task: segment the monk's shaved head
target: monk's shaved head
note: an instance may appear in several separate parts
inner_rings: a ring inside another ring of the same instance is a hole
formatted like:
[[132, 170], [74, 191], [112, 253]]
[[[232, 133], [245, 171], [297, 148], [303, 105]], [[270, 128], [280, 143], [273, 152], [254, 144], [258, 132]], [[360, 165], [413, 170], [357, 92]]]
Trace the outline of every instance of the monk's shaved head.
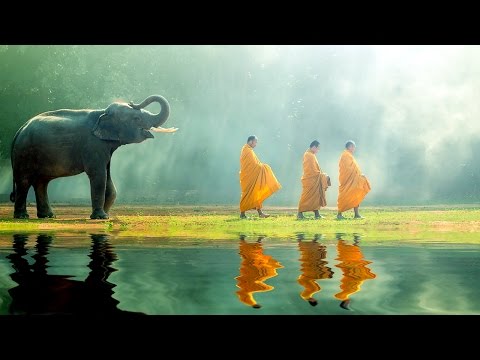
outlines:
[[315, 147], [319, 147], [320, 144], [319, 141], [315, 140], [311, 142], [310, 147], [310, 148]]
[[255, 135], [252, 135], [247, 138], [247, 143], [250, 147], [255, 148], [257, 144], [258, 139], [257, 138]]
[[353, 145], [355, 148], [356, 146], [356, 145], [354, 141], [352, 140], [350, 140], [346, 142], [345, 147], [345, 148], [349, 149], [348, 148]]

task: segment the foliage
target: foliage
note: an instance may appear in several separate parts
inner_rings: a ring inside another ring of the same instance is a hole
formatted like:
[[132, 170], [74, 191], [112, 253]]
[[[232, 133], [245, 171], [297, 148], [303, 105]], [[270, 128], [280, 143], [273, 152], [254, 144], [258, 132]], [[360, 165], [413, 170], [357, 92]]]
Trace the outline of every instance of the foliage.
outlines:
[[[336, 180], [338, 156], [346, 139], [354, 138], [358, 145], [358, 159], [363, 171], [370, 177], [373, 188], [366, 201], [378, 204], [475, 203], [480, 200], [480, 170], [473, 151], [479, 144], [476, 108], [469, 105], [476, 102], [479, 47], [461, 48], [412, 47], [404, 58], [394, 56], [400, 48], [378, 51], [379, 47], [359, 46], [260, 46], [236, 45], [196, 46], [178, 45], [148, 46], [0, 45], [0, 100], [1, 106], [0, 157], [9, 158], [11, 141], [18, 128], [32, 116], [45, 111], [63, 108], [106, 108], [113, 100], [140, 101], [150, 94], [164, 94], [173, 108], [167, 125], [181, 128], [175, 135], [159, 136], [140, 145], [130, 145], [119, 149], [112, 160], [112, 170], [119, 192], [119, 201], [160, 203], [167, 191], [197, 192], [197, 202], [232, 204], [239, 200], [238, 161], [240, 149], [248, 135], [255, 134], [259, 137], [258, 154], [261, 160], [271, 165], [283, 187], [271, 200], [273, 205], [290, 206], [298, 201], [301, 189], [301, 156], [314, 137], [321, 141], [320, 166]], [[89, 198], [88, 181], [76, 184], [70, 178], [53, 181], [51, 199], [67, 194], [70, 198]], [[332, 205], [337, 197], [333, 189], [327, 192], [327, 201]]]

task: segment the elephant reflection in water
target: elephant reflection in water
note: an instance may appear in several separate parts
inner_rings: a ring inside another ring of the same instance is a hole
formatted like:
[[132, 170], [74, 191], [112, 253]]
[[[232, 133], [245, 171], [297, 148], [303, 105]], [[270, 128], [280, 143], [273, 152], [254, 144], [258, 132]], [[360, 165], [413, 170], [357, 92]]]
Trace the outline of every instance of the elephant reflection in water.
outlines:
[[333, 272], [330, 267], [326, 266], [328, 262], [325, 260], [327, 252], [326, 250], [326, 246], [318, 243], [320, 237], [317, 233], [314, 237], [313, 241], [304, 241], [305, 239], [304, 234], [297, 234], [298, 245], [301, 255], [300, 259], [301, 265], [301, 274], [296, 281], [305, 289], [301, 292], [300, 296], [312, 306], [316, 306], [318, 302], [313, 297], [313, 295], [321, 290], [321, 288], [315, 280], [332, 278]]
[[350, 296], [361, 290], [361, 286], [365, 280], [373, 279], [377, 276], [366, 266], [372, 262], [365, 260], [359, 246], [360, 236], [354, 234], [354, 244], [349, 244], [341, 238], [345, 235], [338, 233], [336, 236], [338, 241], [337, 244], [337, 254], [339, 256], [335, 259], [341, 262], [335, 266], [341, 269], [343, 274], [340, 286], [341, 291], [334, 296], [341, 301], [340, 306], [341, 307], [349, 311]]
[[270, 278], [277, 276], [277, 269], [284, 267], [271, 256], [263, 253], [262, 241], [263, 237], [258, 237], [257, 243], [249, 243], [245, 241], [245, 236], [241, 235], [240, 239], [239, 250], [242, 260], [240, 268], [240, 275], [236, 277], [238, 290], [236, 293], [240, 301], [247, 305], [257, 308], [262, 307], [254, 299], [253, 294], [257, 292], [264, 292], [274, 290], [273, 286], [265, 284], [264, 281]]
[[13, 244], [13, 253], [8, 257], [15, 271], [10, 277], [19, 285], [9, 290], [12, 301], [10, 308], [10, 314], [103, 314], [107, 315], [140, 314], [121, 310], [117, 308], [119, 301], [115, 300], [112, 296], [115, 285], [107, 281], [110, 274], [117, 270], [110, 266], [117, 258], [105, 235], [91, 235], [92, 243], [90, 256], [91, 260], [88, 266], [91, 270], [85, 281], [74, 280], [67, 275], [51, 275], [47, 273], [48, 249], [53, 239], [51, 235], [38, 235], [35, 247], [37, 253], [32, 256], [35, 262], [31, 266], [24, 257], [27, 253], [25, 245], [28, 240], [28, 235], [14, 235]]

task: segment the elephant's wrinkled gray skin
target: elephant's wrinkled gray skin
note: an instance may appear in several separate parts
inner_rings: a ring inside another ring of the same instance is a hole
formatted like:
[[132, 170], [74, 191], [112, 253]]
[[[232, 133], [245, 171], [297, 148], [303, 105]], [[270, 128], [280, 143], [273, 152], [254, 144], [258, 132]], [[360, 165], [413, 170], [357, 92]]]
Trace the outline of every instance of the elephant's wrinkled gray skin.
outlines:
[[[167, 100], [159, 95], [152, 95], [139, 104], [113, 103], [103, 110], [75, 110], [65, 109], [42, 113], [27, 121], [16, 133], [12, 143], [11, 156], [13, 175], [13, 191], [9, 199], [15, 203], [14, 218], [28, 218], [26, 199], [30, 186], [34, 186], [37, 208], [37, 217], [42, 218], [55, 217], [48, 201], [47, 187], [49, 182], [55, 178], [76, 175], [86, 171], [90, 181], [92, 206], [91, 219], [108, 219], [108, 213], [116, 198], [116, 189], [110, 175], [110, 163], [112, 154], [119, 146], [132, 143], [139, 143], [154, 136], [147, 130], [153, 127], [160, 127], [168, 118], [170, 110]], [[143, 109], [153, 102], [158, 102], [161, 106], [161, 112], [155, 115]]]

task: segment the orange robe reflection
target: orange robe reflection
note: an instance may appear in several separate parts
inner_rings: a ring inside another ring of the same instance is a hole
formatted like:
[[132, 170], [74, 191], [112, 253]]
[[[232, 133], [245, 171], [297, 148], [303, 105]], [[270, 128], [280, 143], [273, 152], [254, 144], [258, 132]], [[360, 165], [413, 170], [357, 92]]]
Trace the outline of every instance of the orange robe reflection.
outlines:
[[337, 203], [338, 211], [341, 212], [348, 210], [352, 208], [358, 207], [367, 194], [371, 189], [370, 183], [366, 177], [362, 175], [361, 169], [353, 156], [348, 150], [344, 150], [339, 161], [339, 191]]
[[239, 252], [242, 258], [240, 269], [240, 275], [236, 277], [238, 290], [236, 293], [240, 301], [247, 305], [254, 306], [258, 304], [253, 297], [253, 293], [270, 291], [274, 289], [274, 287], [264, 283], [264, 281], [278, 275], [276, 270], [283, 267], [280, 263], [271, 256], [263, 254], [262, 244], [258, 242], [252, 243], [248, 243], [242, 240], [240, 244]]
[[325, 193], [328, 187], [327, 175], [321, 169], [314, 153], [309, 149], [304, 153], [303, 164], [303, 174], [301, 179], [302, 183], [302, 192], [298, 207], [298, 212], [314, 211], [326, 206], [326, 200]]
[[361, 286], [365, 280], [376, 278], [376, 275], [366, 266], [372, 262], [363, 259], [363, 255], [359, 246], [347, 244], [344, 240], [339, 240], [337, 246], [338, 255], [337, 259], [341, 263], [335, 266], [342, 270], [343, 274], [341, 281], [340, 287], [342, 291], [334, 295], [336, 298], [342, 301], [347, 300], [353, 294], [361, 290]]
[[240, 163], [240, 173], [239, 171], [241, 190], [240, 211], [243, 212], [253, 209], [261, 209], [263, 201], [281, 188], [281, 185], [276, 178], [270, 166], [260, 162], [250, 145], [245, 144], [241, 150]]
[[300, 260], [302, 273], [297, 280], [300, 285], [304, 287], [304, 289], [301, 293], [301, 297], [307, 301], [312, 298], [315, 293], [319, 292], [321, 288], [315, 280], [322, 279], [332, 278], [333, 273], [329, 267], [325, 265], [329, 262], [325, 261], [326, 255], [326, 246], [320, 244], [314, 241], [310, 242], [299, 241], [298, 244], [301, 255]]

